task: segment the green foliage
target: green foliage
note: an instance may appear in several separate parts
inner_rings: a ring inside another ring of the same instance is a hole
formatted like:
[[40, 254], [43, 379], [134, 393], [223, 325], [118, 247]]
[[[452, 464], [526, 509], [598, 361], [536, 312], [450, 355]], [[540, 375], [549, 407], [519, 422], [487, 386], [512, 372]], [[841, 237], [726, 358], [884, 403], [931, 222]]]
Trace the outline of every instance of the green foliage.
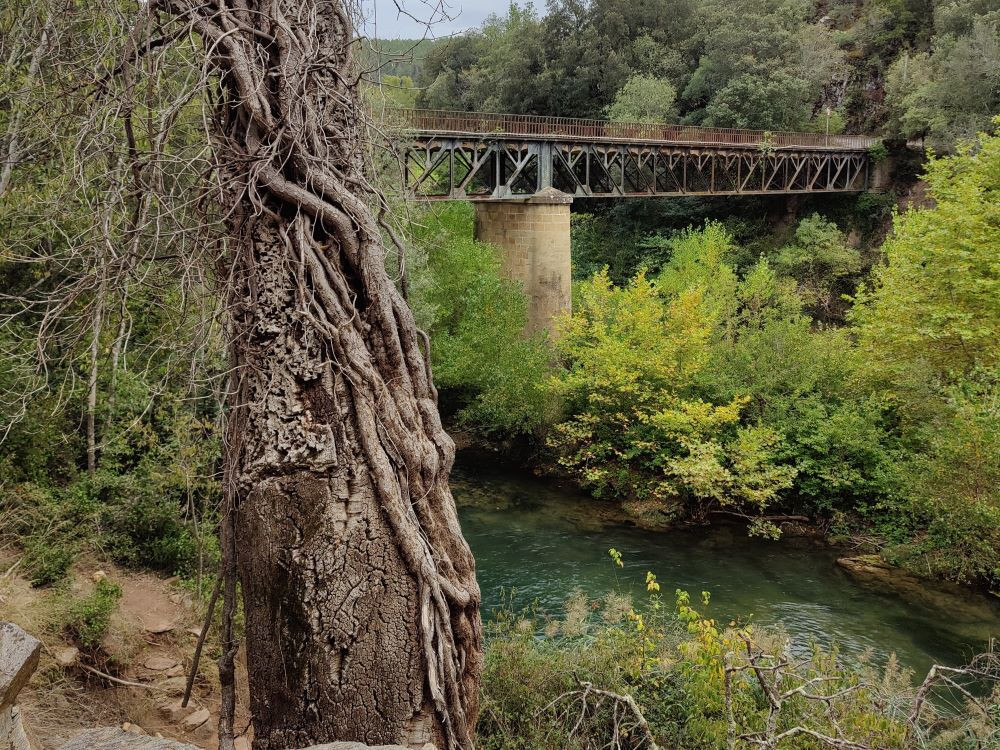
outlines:
[[72, 544], [61, 538], [52, 539], [48, 534], [37, 534], [26, 539], [24, 543], [24, 565], [32, 586], [40, 586], [52, 584], [62, 580], [75, 559], [76, 551]]
[[975, 373], [949, 390], [944, 414], [921, 430], [927, 445], [925, 450], [912, 456], [907, 467], [914, 508], [927, 528], [914, 539], [890, 550], [891, 557], [918, 570], [965, 582], [986, 581], [1000, 586], [1000, 371]]
[[652, 123], [672, 122], [678, 117], [678, 111], [675, 104], [677, 92], [674, 86], [667, 80], [650, 76], [633, 75], [618, 92], [606, 111], [608, 119], [615, 122], [629, 122]]
[[[617, 731], [625, 747], [645, 748], [651, 745], [624, 702], [630, 699], [641, 713], [657, 746], [679, 750], [711, 750], [748, 745], [731, 737], [765, 731], [771, 709], [764, 686], [782, 697], [772, 731], [774, 735], [796, 726], [848, 742], [893, 750], [916, 747], [907, 735], [905, 717], [911, 697], [910, 675], [891, 660], [883, 670], [863, 662], [847, 668], [836, 651], [816, 647], [788, 662], [788, 638], [763, 628], [720, 623], [704, 612], [711, 609], [711, 597], [704, 591], [698, 604], [686, 591], [676, 591], [674, 608], [663, 601], [655, 573], [647, 573], [647, 598], [639, 603], [615, 592], [593, 602], [580, 590], [569, 595], [562, 620], [540, 621], [533, 612], [515, 613], [505, 608], [488, 627], [478, 746], [491, 749], [546, 750], [553, 747], [586, 750], [605, 747]], [[946, 747], [951, 737], [986, 738], [996, 729], [991, 717], [998, 695], [985, 697], [983, 706], [943, 722], [931, 703], [919, 733], [927, 747]], [[818, 748], [822, 743], [792, 741], [787, 747]], [[805, 694], [835, 696], [829, 701], [810, 698]], [[782, 659], [786, 662], [776, 673], [772, 668]]]
[[824, 321], [839, 320], [844, 306], [840, 297], [851, 290], [850, 282], [861, 272], [861, 257], [858, 250], [847, 245], [845, 237], [836, 225], [815, 213], [799, 222], [792, 243], [781, 248], [773, 258], [776, 271], [797, 281], [799, 294], [816, 318]]
[[[958, 142], [974, 138], [978, 132], [990, 127], [991, 118], [1000, 110], [1000, 8], [976, 14], [972, 3], [941, 7], [944, 13], [936, 19], [946, 32], [936, 35], [931, 52], [903, 53], [890, 68], [887, 80], [887, 96], [892, 117], [889, 129], [906, 138], [927, 137], [931, 146], [951, 150]], [[960, 8], [965, 18], [959, 18]]]
[[106, 578], [101, 578], [96, 582], [93, 592], [89, 595], [71, 600], [66, 607], [62, 620], [67, 636], [82, 648], [92, 652], [98, 649], [107, 630], [112, 615], [116, 609], [123, 593], [121, 587]]
[[526, 336], [527, 302], [519, 285], [501, 277], [499, 251], [472, 238], [472, 209], [467, 203], [446, 204], [425, 215], [415, 235], [418, 252], [410, 261], [414, 306], [420, 324], [430, 333], [434, 377], [446, 409], [456, 412], [459, 424], [486, 435], [505, 438], [530, 433], [546, 421], [552, 406], [545, 387], [551, 355], [541, 335]]
[[887, 264], [875, 271], [873, 284], [859, 294], [853, 318], [859, 325], [862, 346], [871, 359], [871, 370], [901, 386], [909, 381], [915, 392], [921, 390], [920, 382], [947, 379], [950, 375], [970, 372], [975, 366], [992, 367], [1000, 361], [1000, 344], [996, 334], [1000, 327], [1000, 270], [995, 252], [1000, 243], [1000, 136], [981, 136], [976, 149], [966, 145], [953, 157], [933, 159], [928, 163], [925, 178], [935, 206], [911, 209], [895, 218], [893, 235], [884, 245]]
[[416, 105], [417, 93], [412, 78], [407, 75], [403, 76], [383, 75], [379, 83], [379, 91], [384, 98], [385, 106], [399, 108], [412, 108]]
[[[685, 505], [730, 504], [754, 513], [765, 509], [791, 481], [793, 470], [775, 465], [773, 458], [778, 436], [766, 428], [739, 425], [742, 397], [717, 405], [695, 397], [692, 387], [708, 356], [708, 344], [717, 316], [716, 304], [694, 270], [675, 266], [665, 269], [663, 291], [641, 273], [624, 288], [614, 288], [605, 272], [580, 285], [577, 310], [562, 326], [557, 343], [568, 364], [555, 385], [574, 416], [555, 427], [547, 443], [558, 455], [558, 465], [598, 495], [606, 494], [628, 500], [632, 511], [653, 518], [675, 516]], [[681, 248], [713, 243], [689, 234], [678, 242]]]

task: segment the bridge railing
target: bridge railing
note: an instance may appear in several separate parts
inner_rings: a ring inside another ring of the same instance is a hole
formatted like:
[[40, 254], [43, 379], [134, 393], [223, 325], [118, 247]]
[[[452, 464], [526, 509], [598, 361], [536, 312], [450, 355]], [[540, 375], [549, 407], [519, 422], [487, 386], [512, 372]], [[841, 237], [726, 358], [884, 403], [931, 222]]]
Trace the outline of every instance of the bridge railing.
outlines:
[[877, 142], [877, 138], [866, 136], [724, 128], [713, 128], [655, 123], [625, 123], [586, 119], [529, 115], [410, 109], [390, 110], [390, 117], [394, 123], [427, 134], [543, 138], [555, 136], [585, 140], [648, 141], [690, 144], [812, 148], [846, 150], [865, 150]]

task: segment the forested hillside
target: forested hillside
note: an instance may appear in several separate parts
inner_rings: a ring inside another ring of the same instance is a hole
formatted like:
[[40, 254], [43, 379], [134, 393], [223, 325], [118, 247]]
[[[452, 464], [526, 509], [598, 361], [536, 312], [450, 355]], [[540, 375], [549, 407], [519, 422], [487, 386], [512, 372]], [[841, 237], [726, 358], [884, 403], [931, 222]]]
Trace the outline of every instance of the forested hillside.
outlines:
[[[633, 532], [707, 534], [708, 526], [779, 550], [799, 539], [832, 569], [835, 553], [991, 611], [1000, 567], [1000, 0], [551, 0], [544, 9], [514, 5], [479, 28], [442, 41], [357, 40], [344, 17], [318, 26], [314, 19], [340, 3], [277, 0], [249, 21], [240, 3], [81, 3], [30, 0], [0, 6], [0, 606], [35, 626], [49, 648], [35, 693], [121, 688], [158, 676], [114, 650], [122, 580], [141, 570], [168, 603], [182, 595], [232, 689], [237, 635], [274, 632], [254, 643], [272, 669], [255, 684], [280, 696], [286, 656], [301, 678], [301, 715], [327, 717], [363, 690], [392, 692], [396, 719], [362, 738], [397, 742], [416, 705], [442, 727], [462, 726], [442, 749], [656, 748], [989, 748], [997, 745], [1000, 662], [985, 656], [974, 673], [937, 672], [922, 692], [895, 657], [842, 659], [832, 630], [805, 645], [743, 616], [722, 617], [656, 570], [625, 591], [569, 591], [565, 615], [505, 604], [488, 614], [488, 647], [481, 648], [480, 592], [448, 482], [456, 446], [566, 493], [580, 512], [582, 536], [609, 526], [627, 540]], [[468, 202], [419, 203], [405, 197], [392, 147], [402, 139], [384, 105], [881, 135], [868, 157], [893, 168], [887, 191], [844, 195], [575, 200], [571, 211], [573, 306], [549, 331], [527, 333], [529, 298], [503, 270], [502, 249], [475, 239], [475, 208]], [[969, 688], [941, 710], [927, 697], [944, 673]], [[499, 515], [545, 502], [514, 494], [478, 500]], [[345, 723], [300, 735], [290, 719], [287, 735], [308, 744], [333, 738]], [[382, 644], [396, 637], [413, 647], [404, 658], [382, 659]], [[191, 643], [145, 632], [140, 648]], [[367, 660], [342, 687], [340, 669], [359, 653]], [[618, 580], [623, 551], [598, 550]], [[526, 557], [512, 519], [511, 567]], [[218, 703], [214, 673], [195, 688]], [[375, 698], [350, 715], [383, 717]], [[986, 647], [963, 630], [955, 650]], [[341, 696], [316, 709], [314, 687]], [[934, 615], [964, 626], [962, 609]], [[725, 544], [710, 548], [725, 576]], [[220, 589], [227, 614], [211, 622]], [[66, 665], [54, 660], [64, 646], [76, 652]]]
[[1000, 12], [993, 0], [833, 0], [815, 3], [804, 0], [654, 0], [638, 3], [621, 0], [561, 0], [547, 4], [545, 12], [516, 5], [471, 33], [437, 43], [427, 55], [417, 80], [420, 105], [425, 107], [620, 119], [665, 119], [700, 125], [770, 129], [801, 129], [879, 133], [890, 138], [928, 138], [928, 143], [945, 148], [985, 127], [1000, 106], [1000, 44], [996, 38]]

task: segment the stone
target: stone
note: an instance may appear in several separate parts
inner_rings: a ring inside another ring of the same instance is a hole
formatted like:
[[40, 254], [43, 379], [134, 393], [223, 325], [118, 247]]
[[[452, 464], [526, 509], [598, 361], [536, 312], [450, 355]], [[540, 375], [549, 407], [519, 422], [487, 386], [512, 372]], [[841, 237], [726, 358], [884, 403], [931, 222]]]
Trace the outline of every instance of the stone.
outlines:
[[24, 729], [20, 708], [15, 705], [0, 709], [0, 747], [4, 750], [34, 750], [35, 746], [31, 743]]
[[151, 671], [166, 671], [178, 665], [176, 660], [167, 656], [155, 654], [148, 657], [143, 661], [142, 666]]
[[41, 647], [41, 643], [11, 622], [1, 622], [0, 627], [0, 709], [14, 705], [20, 691], [31, 677], [38, 665]]
[[550, 187], [527, 199], [475, 202], [475, 239], [497, 245], [501, 250], [501, 273], [507, 278], [521, 282], [528, 300], [528, 330], [554, 332], [554, 319], [571, 311], [570, 205], [573, 197]]
[[188, 707], [181, 707], [180, 701], [170, 701], [157, 704], [157, 709], [164, 718], [175, 723], [180, 722], [192, 709], [189, 703]]
[[77, 661], [80, 653], [78, 648], [71, 646], [56, 650], [54, 657], [58, 665], [64, 668], [68, 668], [74, 665]]
[[158, 682], [157, 686], [169, 695], [182, 695], [186, 687], [186, 677], [179, 675]]
[[187, 716], [182, 720], [181, 724], [184, 729], [191, 732], [207, 722], [211, 716], [210, 711], [206, 708], [202, 708]]
[[156, 635], [170, 632], [176, 628], [176, 624], [169, 619], [157, 617], [151, 617], [147, 620], [143, 619], [143, 631]]
[[948, 611], [958, 622], [990, 622], [995, 615], [991, 603], [984, 599], [968, 596], [968, 592], [957, 584], [927, 579], [888, 563], [878, 555], [860, 555], [836, 559], [836, 563], [861, 585], [882, 592], [893, 594], [912, 604], [932, 610]]
[[126, 732], [117, 727], [88, 730], [82, 733], [69, 742], [63, 745], [59, 750], [199, 750], [195, 746], [161, 738], [144, 735], [138, 735]]

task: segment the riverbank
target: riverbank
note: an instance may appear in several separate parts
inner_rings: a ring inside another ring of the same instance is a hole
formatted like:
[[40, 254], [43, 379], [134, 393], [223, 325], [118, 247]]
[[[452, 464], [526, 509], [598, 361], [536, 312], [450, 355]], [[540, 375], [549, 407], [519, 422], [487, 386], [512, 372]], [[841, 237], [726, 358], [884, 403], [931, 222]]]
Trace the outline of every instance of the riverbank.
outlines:
[[[462, 450], [451, 481], [465, 531], [477, 559], [486, 610], [503, 605], [537, 606], [547, 613], [558, 611], [570, 589], [579, 588], [597, 596], [618, 589], [620, 581], [606, 554], [609, 546], [621, 550], [631, 579], [640, 583], [648, 570], [659, 576], [667, 593], [678, 587], [692, 592], [711, 591], [713, 611], [720, 621], [744, 618], [785, 629], [802, 649], [815, 640], [831, 648], [836, 643], [855, 658], [869, 652], [884, 662], [892, 652], [919, 672], [936, 661], [960, 664], [1000, 633], [1000, 603], [970, 588], [906, 578], [910, 585], [895, 587], [885, 578], [866, 577], [862, 568], [837, 563], [857, 558], [857, 550], [824, 534], [789, 535], [777, 541], [747, 536], [746, 525], [727, 519], [705, 524], [654, 530], [640, 528], [615, 502], [593, 498], [566, 482], [536, 476], [491, 452]], [[627, 593], [641, 595], [641, 586], [630, 585]]]

